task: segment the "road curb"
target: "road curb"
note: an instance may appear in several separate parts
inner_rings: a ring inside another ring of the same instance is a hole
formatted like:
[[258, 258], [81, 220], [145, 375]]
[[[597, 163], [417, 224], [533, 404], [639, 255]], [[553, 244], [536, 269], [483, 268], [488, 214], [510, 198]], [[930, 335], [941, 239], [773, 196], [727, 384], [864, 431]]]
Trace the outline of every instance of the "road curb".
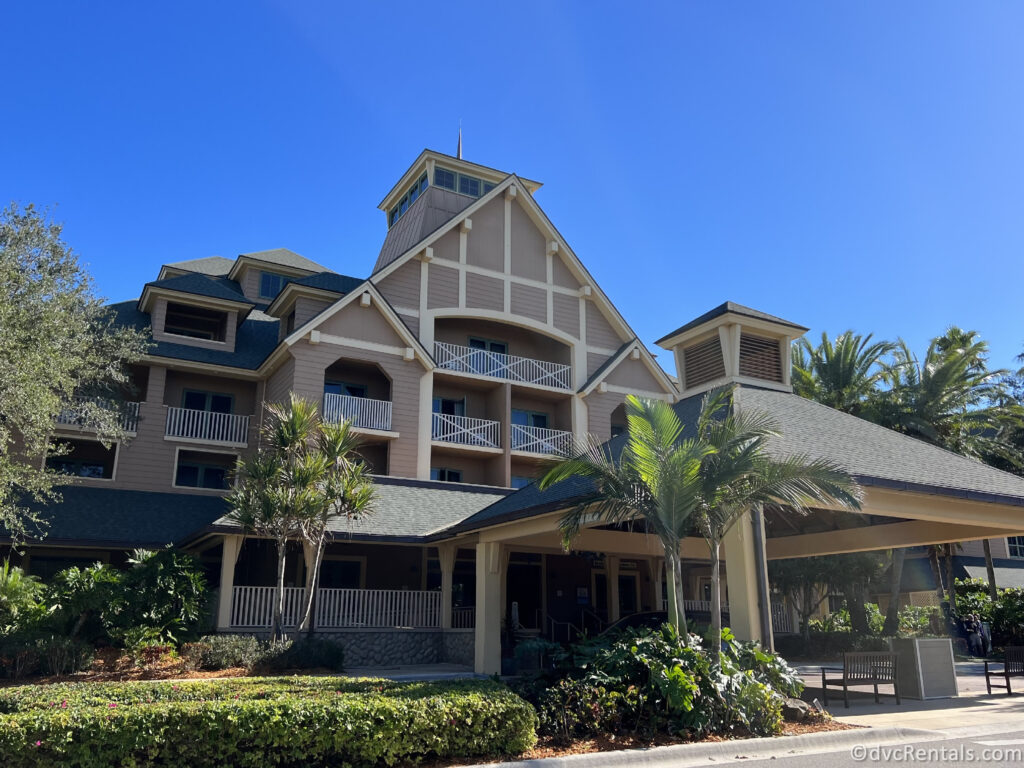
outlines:
[[[881, 745], [928, 739], [942, 738], [943, 734], [936, 731], [897, 727], [865, 728], [781, 737], [741, 739], [720, 742], [689, 744], [593, 753], [518, 761], [514, 764], [523, 768], [585, 768], [599, 765], [603, 768], [642, 766], [649, 768], [679, 768], [683, 766], [717, 763], [727, 759], [757, 759], [840, 750], [845, 747]], [[483, 764], [467, 768], [484, 768]]]

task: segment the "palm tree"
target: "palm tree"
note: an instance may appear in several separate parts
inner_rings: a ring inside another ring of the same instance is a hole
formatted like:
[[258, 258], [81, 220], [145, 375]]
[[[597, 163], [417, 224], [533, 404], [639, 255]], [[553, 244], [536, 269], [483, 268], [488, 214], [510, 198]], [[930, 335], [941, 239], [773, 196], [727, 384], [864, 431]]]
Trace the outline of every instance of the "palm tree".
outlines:
[[293, 394], [288, 405], [275, 404], [266, 406], [270, 417], [263, 430], [263, 445], [257, 453], [238, 460], [235, 471], [238, 484], [228, 497], [231, 510], [228, 515], [248, 533], [266, 537], [274, 540], [277, 556], [276, 593], [271, 628], [271, 638], [278, 641], [283, 635], [284, 589], [287, 543], [297, 539], [313, 551], [313, 567], [309, 577], [299, 630], [309, 623], [314, 590], [330, 523], [339, 518], [355, 519], [368, 511], [374, 492], [364, 466], [355, 456], [357, 442], [347, 423], [331, 424], [320, 421], [315, 403], [298, 398]]
[[708, 544], [711, 562], [711, 625], [708, 641], [711, 648], [720, 649], [722, 624], [720, 598], [720, 549], [722, 541], [734, 524], [750, 512], [768, 505], [774, 505], [799, 514], [807, 513], [813, 506], [836, 506], [851, 510], [860, 509], [861, 491], [856, 482], [834, 462], [799, 455], [775, 457], [768, 452], [768, 440], [779, 433], [769, 414], [735, 407], [733, 387], [705, 396], [697, 426], [696, 444], [702, 448], [699, 488], [700, 498], [694, 518], [697, 529]]
[[663, 547], [668, 574], [668, 621], [685, 634], [687, 628], [683, 598], [680, 552], [682, 541], [692, 528], [691, 516], [697, 506], [700, 463], [709, 448], [683, 438], [684, 426], [672, 408], [667, 403], [628, 396], [626, 400], [627, 434], [619, 456], [615, 457], [610, 449], [591, 436], [575, 447], [574, 452], [556, 464], [538, 483], [541, 491], [570, 478], [582, 478], [589, 486], [573, 507], [564, 514], [559, 523], [567, 549], [586, 523], [598, 521], [614, 524], [644, 521], [648, 530], [656, 535]]
[[887, 357], [894, 351], [896, 345], [887, 341], [871, 342], [872, 335], [862, 336], [848, 329], [833, 341], [823, 332], [820, 344], [816, 348], [803, 338], [794, 343], [792, 351], [792, 379], [794, 390], [797, 394], [850, 414], [861, 415], [870, 405], [888, 371]]

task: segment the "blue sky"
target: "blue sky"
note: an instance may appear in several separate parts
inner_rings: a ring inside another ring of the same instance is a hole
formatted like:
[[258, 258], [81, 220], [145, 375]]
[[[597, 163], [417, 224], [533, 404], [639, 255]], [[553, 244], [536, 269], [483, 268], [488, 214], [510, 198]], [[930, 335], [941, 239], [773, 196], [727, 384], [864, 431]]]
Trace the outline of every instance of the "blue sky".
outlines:
[[543, 181], [536, 198], [645, 343], [729, 298], [833, 334], [846, 328], [906, 339], [919, 349], [951, 323], [978, 330], [991, 342], [993, 364], [1007, 367], [1024, 347], [1024, 324], [1020, 319], [1024, 242], [1024, 7], [1017, 4], [924, 2], [386, 3], [17, 3], [6, 6], [0, 62], [6, 75], [0, 106], [0, 199], [54, 206], [69, 241], [89, 264], [102, 293], [114, 300], [134, 298], [163, 262], [286, 246], [348, 275], [367, 276], [387, 227], [377, 204], [424, 146], [453, 153], [461, 118], [466, 159]]

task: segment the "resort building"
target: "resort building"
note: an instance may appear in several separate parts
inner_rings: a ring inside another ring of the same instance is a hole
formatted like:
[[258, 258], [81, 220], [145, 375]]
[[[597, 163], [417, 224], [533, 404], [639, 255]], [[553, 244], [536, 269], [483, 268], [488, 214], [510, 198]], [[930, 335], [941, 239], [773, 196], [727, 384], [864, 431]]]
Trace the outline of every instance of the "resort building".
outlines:
[[[131, 548], [178, 545], [200, 556], [218, 593], [216, 628], [226, 632], [264, 632], [270, 622], [274, 575], [273, 547], [227, 521], [225, 495], [237, 457], [258, 448], [266, 404], [287, 400], [290, 393], [316, 401], [325, 420], [349, 420], [364, 441], [360, 451], [376, 477], [376, 509], [366, 520], [339, 525], [326, 553], [318, 584], [309, 584], [301, 547], [289, 555], [287, 622], [294, 624], [303, 589], [316, 589], [314, 628], [346, 641], [350, 665], [451, 661], [498, 673], [519, 638], [537, 633], [560, 640], [664, 603], [664, 571], [659, 542], [636, 527], [592, 525], [566, 553], [557, 527], [559, 515], [584, 490], [571, 480], [542, 493], [532, 483], [572, 441], [590, 433], [615, 444], [625, 427], [624, 401], [628, 393], [666, 400], [691, 421], [709, 389], [738, 384], [734, 407], [769, 410], [783, 431], [772, 450], [833, 458], [856, 475], [868, 492], [859, 514], [823, 510], [801, 518], [776, 508], [736, 525], [724, 544], [730, 623], [740, 636], [770, 641], [773, 632], [792, 629], [792, 616], [769, 592], [766, 559], [1020, 535], [1024, 530], [1024, 481], [795, 396], [790, 388], [790, 344], [807, 329], [765, 313], [726, 302], [658, 340], [675, 375], [668, 374], [628, 325], [535, 200], [539, 182], [425, 150], [382, 199], [384, 242], [367, 278], [351, 277], [284, 249], [164, 264], [136, 301], [113, 305], [120, 323], [149, 331], [154, 347], [135, 370], [124, 416], [132, 440], [106, 449], [81, 427], [73, 409], [62, 415], [56, 438], [72, 446], [53, 466], [75, 477], [60, 503], [41, 510], [49, 529], [24, 549], [23, 565], [42, 577], [75, 563], [122, 562]], [[706, 544], [696, 538], [685, 542], [687, 608], [698, 617], [707, 613], [710, 589]]]

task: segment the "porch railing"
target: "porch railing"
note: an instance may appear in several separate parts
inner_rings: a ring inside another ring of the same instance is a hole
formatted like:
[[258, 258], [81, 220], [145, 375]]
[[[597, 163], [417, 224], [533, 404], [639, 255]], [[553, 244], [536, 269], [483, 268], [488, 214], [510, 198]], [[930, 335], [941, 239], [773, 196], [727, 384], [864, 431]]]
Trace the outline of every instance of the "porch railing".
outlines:
[[[783, 634], [794, 632], [791, 614], [784, 602], [771, 601], [771, 612], [773, 632]], [[711, 613], [711, 601], [697, 600], [684, 600], [684, 608], [688, 613]], [[729, 603], [722, 603], [722, 612], [726, 614], [729, 612]], [[667, 612], [667, 598], [662, 598], [662, 610]]]
[[516, 356], [442, 342], [435, 342], [434, 355], [438, 368], [465, 373], [469, 373], [516, 382], [541, 385], [561, 389], [571, 389], [571, 369], [569, 365]]
[[122, 412], [121, 427], [127, 432], [133, 433], [137, 431], [140, 403], [111, 400], [97, 398], [75, 397], [69, 406], [59, 413], [56, 420], [57, 424], [65, 426], [82, 427], [84, 423], [83, 411], [86, 405], [93, 404], [107, 409]]
[[549, 455], [566, 455], [572, 450], [572, 433], [567, 431], [515, 424], [511, 426], [511, 450], [516, 450]]
[[[231, 626], [241, 628], [266, 628], [271, 625], [277, 589], [272, 586], [234, 586], [232, 594]], [[304, 587], [286, 587], [283, 616], [283, 627], [292, 628], [298, 624], [303, 606]]]
[[315, 616], [315, 628], [387, 627], [431, 628], [440, 626], [441, 592], [422, 590], [381, 590], [320, 588], [317, 593]]
[[432, 440], [482, 447], [495, 448], [500, 448], [500, 422], [438, 413], [434, 413], [432, 421]]
[[165, 436], [239, 445], [247, 445], [249, 416], [174, 407], [168, 407]]
[[335, 423], [347, 420], [355, 427], [360, 428], [390, 431], [392, 423], [392, 402], [332, 393], [325, 393], [323, 400], [323, 419], [328, 422]]
[[452, 613], [452, 628], [457, 629], [470, 629], [475, 627], [475, 607], [454, 607]]

